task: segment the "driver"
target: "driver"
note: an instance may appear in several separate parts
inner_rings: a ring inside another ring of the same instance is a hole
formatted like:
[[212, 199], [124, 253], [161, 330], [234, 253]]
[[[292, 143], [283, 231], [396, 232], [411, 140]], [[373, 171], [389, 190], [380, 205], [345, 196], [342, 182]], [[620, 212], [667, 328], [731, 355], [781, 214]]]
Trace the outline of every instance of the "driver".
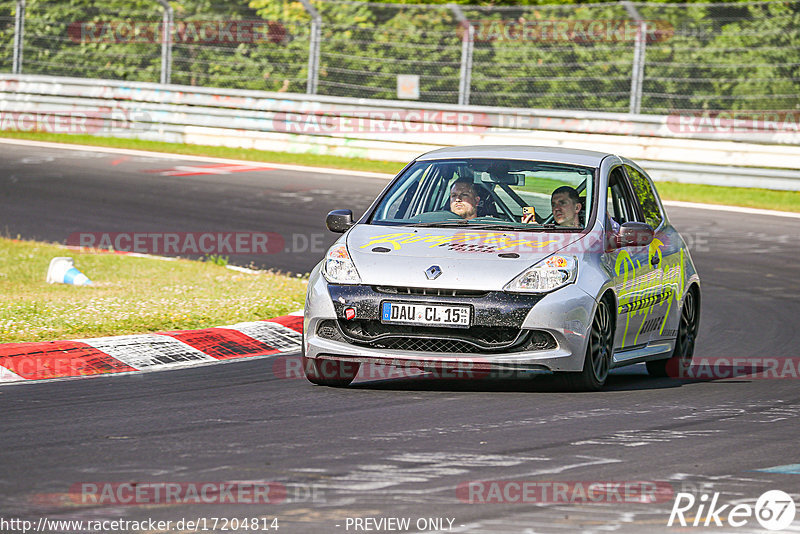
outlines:
[[459, 179], [453, 183], [450, 194], [450, 210], [464, 219], [474, 219], [477, 215], [477, 207], [480, 201], [477, 191], [473, 182], [467, 179]]
[[561, 186], [553, 191], [551, 198], [551, 203], [553, 218], [555, 223], [560, 226], [569, 227], [577, 227], [581, 226], [579, 215], [582, 206], [578, 192], [573, 188], [569, 186]]

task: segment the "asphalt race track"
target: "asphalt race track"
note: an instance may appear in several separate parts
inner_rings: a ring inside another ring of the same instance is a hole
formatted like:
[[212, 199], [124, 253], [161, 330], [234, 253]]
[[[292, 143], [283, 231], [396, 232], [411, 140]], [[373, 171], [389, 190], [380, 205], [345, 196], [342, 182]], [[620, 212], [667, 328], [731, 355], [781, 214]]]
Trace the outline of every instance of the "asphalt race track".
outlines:
[[[784, 490], [800, 505], [800, 377], [787, 370], [780, 379], [651, 379], [639, 365], [613, 373], [607, 390], [599, 393], [569, 393], [551, 379], [479, 381], [395, 377], [360, 380], [348, 389], [316, 387], [293, 374], [298, 357], [291, 355], [179, 370], [134, 375], [11, 385], [0, 388], [0, 516], [34, 520], [170, 520], [172, 533], [178, 520], [204, 520], [207, 531], [225, 532], [221, 518], [279, 518], [280, 533], [397, 532], [543, 533], [556, 532], [766, 532], [754, 517], [745, 518], [743, 526], [702, 527], [711, 516], [697, 507], [718, 493], [718, 505], [731, 504], [719, 517], [726, 522], [733, 503], [754, 505], [766, 490]], [[335, 237], [324, 229], [324, 214], [337, 207], [362, 213], [386, 182], [382, 180], [273, 170], [211, 175], [167, 176], [147, 171], [208, 163], [134, 157], [0, 144], [0, 227], [7, 235], [64, 242], [74, 232], [184, 232], [247, 230], [275, 232], [284, 236], [321, 234], [321, 251], [297, 250], [268, 255], [231, 257], [238, 263], [307, 273]], [[800, 342], [800, 273], [797, 249], [800, 219], [670, 207], [668, 216], [688, 240], [703, 283], [701, 326], [695, 358], [793, 358], [795, 372]], [[81, 502], [79, 485], [163, 482], [196, 483], [229, 481], [270, 482], [283, 491], [280, 501], [267, 504], [204, 504], [133, 505]], [[619, 502], [613, 491], [596, 502], [570, 502], [580, 497], [572, 490], [546, 503], [526, 502], [503, 481], [563, 483], [574, 489], [593, 481], [655, 483], [669, 491], [655, 502]], [[698, 501], [684, 516], [702, 526], [667, 527], [677, 492], [691, 493]], [[465, 484], [481, 480], [488, 492], [464, 493]], [[409, 529], [389, 528], [399, 524], [378, 521], [409, 518]], [[799, 516], [785, 531], [800, 532]], [[505, 502], [473, 502], [492, 495]]]

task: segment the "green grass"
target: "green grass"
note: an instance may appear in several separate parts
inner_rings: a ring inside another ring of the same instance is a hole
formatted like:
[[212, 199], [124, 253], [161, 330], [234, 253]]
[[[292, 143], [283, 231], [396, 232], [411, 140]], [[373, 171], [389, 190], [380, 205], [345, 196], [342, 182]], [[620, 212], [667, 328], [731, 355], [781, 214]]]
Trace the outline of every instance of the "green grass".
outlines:
[[[172, 261], [103, 253], [80, 252], [58, 245], [0, 238], [0, 343], [68, 339], [211, 327], [280, 316], [303, 308], [307, 280], [269, 272], [250, 274], [233, 271], [215, 263], [181, 259]], [[93, 287], [46, 283], [45, 279], [50, 259], [61, 256], [73, 257], [76, 267], [93, 281]]]
[[[51, 133], [0, 131], [0, 137], [4, 137], [56, 142], [145, 150], [170, 153], [217, 157], [263, 162], [280, 163], [376, 172], [395, 174], [403, 167], [403, 163], [323, 155], [270, 152], [257, 150], [182, 144], [140, 140]], [[657, 187], [663, 199], [715, 204], [723, 204], [795, 212], [800, 212], [800, 192], [761, 189], [712, 186], [664, 182], [658, 182]]]
[[763, 189], [722, 187], [707, 185], [664, 182], [657, 182], [656, 186], [662, 198], [671, 200], [730, 205], [793, 212], [800, 212], [800, 191], [782, 191]]

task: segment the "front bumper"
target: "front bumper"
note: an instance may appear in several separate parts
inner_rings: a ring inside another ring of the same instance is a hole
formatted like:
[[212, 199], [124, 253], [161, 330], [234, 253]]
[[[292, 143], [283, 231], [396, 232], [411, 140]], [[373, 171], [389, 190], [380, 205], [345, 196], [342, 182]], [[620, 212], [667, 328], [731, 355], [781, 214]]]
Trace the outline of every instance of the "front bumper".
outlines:
[[[304, 352], [306, 357], [413, 367], [430, 370], [443, 366], [487, 372], [505, 372], [548, 373], [556, 371], [580, 371], [583, 366], [587, 335], [596, 301], [573, 283], [547, 295], [524, 295], [493, 291], [481, 292], [449, 292], [442, 290], [398, 289], [403, 293], [391, 293], [393, 289], [359, 285], [350, 286], [328, 284], [323, 277], [311, 275], [306, 303], [304, 327]], [[398, 302], [423, 302], [433, 304], [455, 304], [471, 306], [473, 313], [472, 327], [468, 329], [429, 327], [403, 327], [381, 325], [379, 312], [381, 303], [387, 300]], [[356, 310], [356, 317], [349, 320], [344, 317], [347, 308]]]

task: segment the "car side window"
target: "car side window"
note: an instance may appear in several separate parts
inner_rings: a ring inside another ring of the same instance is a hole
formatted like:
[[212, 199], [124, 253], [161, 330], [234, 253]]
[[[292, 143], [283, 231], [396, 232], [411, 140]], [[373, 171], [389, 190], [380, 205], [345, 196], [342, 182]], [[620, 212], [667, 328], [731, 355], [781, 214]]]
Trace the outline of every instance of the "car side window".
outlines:
[[645, 222], [655, 229], [660, 225], [664, 218], [656, 199], [653, 187], [649, 179], [633, 167], [626, 165], [625, 168], [631, 182], [634, 191], [645, 218]]
[[620, 224], [633, 221], [636, 221], [636, 216], [625, 186], [625, 180], [620, 167], [612, 170], [609, 177], [607, 196], [607, 213], [613, 220]]

